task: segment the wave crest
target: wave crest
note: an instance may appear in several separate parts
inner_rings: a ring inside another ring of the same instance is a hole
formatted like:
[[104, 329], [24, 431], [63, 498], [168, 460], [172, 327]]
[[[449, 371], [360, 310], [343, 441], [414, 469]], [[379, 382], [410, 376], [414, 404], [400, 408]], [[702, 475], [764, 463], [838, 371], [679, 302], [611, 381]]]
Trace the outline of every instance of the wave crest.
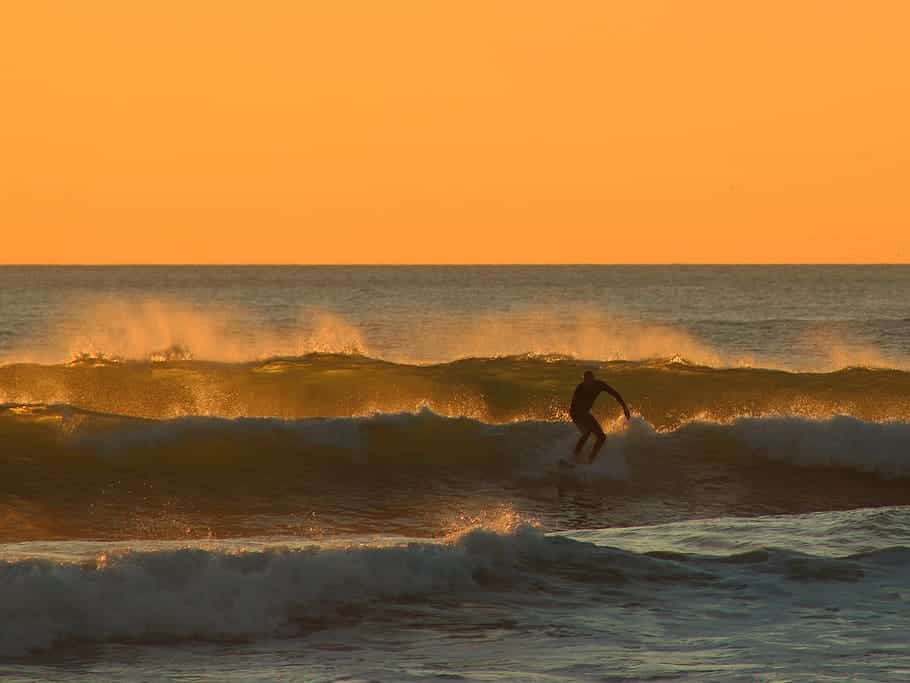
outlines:
[[716, 591], [741, 590], [744, 572], [759, 572], [764, 580], [811, 582], [856, 582], [864, 579], [866, 564], [903, 576], [910, 555], [905, 547], [843, 558], [815, 557], [778, 549], [722, 558], [708, 558], [670, 553], [636, 553], [555, 536], [546, 536], [527, 526], [505, 534], [476, 529], [449, 543], [411, 543], [387, 547], [318, 548], [298, 549], [275, 547], [266, 550], [229, 552], [194, 548], [162, 551], [102, 552], [93, 561], [80, 564], [28, 559], [0, 563], [0, 656], [21, 656], [69, 642], [208, 640], [227, 641], [295, 634], [347, 625], [364, 618], [394, 619], [404, 603], [409, 621], [416, 610], [431, 614], [438, 607], [450, 614], [451, 601], [501, 601], [506, 593], [512, 605], [534, 605], [541, 595], [552, 601], [567, 600], [580, 589], [597, 585], [599, 600], [648, 604], [655, 600], [654, 583], [676, 587], [710, 587]]
[[[564, 421], [569, 398], [584, 369], [593, 368], [621, 392], [633, 409], [662, 430], [696, 419], [723, 421], [743, 416], [797, 416], [821, 419], [844, 413], [867, 421], [910, 420], [910, 373], [894, 370], [850, 369], [832, 373], [792, 373], [754, 368], [720, 369], [681, 362], [677, 359], [649, 361], [586, 362], [556, 355], [473, 358], [436, 365], [396, 364], [359, 355], [313, 354], [274, 358], [259, 362], [217, 363], [202, 361], [122, 362], [88, 356], [68, 365], [0, 365], [0, 402], [15, 403], [69, 404], [93, 411], [159, 419], [191, 415], [230, 417], [352, 417], [378, 413], [412, 412], [426, 407], [441, 415], [470, 417], [488, 422], [508, 422], [532, 419]], [[597, 404], [602, 417], [615, 415], [616, 406], [606, 397]], [[180, 347], [170, 351], [175, 356], [185, 351]]]

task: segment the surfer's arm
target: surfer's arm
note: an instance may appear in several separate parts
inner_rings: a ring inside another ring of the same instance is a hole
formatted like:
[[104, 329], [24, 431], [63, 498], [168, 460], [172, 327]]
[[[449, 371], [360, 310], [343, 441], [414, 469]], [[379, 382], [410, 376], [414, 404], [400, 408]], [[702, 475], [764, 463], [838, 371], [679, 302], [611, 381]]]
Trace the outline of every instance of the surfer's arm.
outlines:
[[627, 405], [622, 397], [618, 392], [605, 382], [601, 382], [601, 389], [611, 395], [619, 403], [623, 410], [625, 416], [627, 420], [631, 418], [630, 412]]

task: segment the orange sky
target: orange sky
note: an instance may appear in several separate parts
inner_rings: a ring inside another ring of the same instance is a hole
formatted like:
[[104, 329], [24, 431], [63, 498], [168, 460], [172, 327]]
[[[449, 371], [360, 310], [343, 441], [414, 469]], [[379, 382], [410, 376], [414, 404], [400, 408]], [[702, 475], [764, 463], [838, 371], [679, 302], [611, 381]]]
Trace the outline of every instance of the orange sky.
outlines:
[[0, 21], [0, 262], [12, 263], [703, 262], [910, 262], [910, 1], [638, 1], [265, 1], [3, 2]]

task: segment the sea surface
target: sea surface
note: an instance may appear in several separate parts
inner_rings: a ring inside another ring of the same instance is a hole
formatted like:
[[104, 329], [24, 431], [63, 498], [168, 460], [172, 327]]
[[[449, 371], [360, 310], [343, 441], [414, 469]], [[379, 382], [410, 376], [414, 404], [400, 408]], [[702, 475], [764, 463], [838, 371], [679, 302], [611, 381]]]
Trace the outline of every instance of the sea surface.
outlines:
[[[907, 681], [910, 673], [910, 266], [140, 267], [0, 267], [0, 681], [641, 681]], [[627, 423], [611, 396], [600, 396], [594, 411], [608, 433], [607, 444], [592, 466], [560, 467], [578, 436], [566, 413], [572, 390], [588, 368], [623, 394], [634, 415]]]

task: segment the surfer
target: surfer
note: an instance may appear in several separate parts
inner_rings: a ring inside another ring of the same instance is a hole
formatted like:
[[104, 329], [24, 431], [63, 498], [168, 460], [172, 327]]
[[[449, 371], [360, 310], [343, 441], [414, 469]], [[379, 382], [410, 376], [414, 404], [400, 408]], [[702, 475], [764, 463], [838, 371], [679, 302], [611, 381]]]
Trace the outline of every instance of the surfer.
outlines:
[[596, 379], [593, 372], [589, 370], [584, 372], [583, 380], [576, 388], [573, 395], [569, 412], [571, 419], [582, 433], [574, 449], [575, 461], [582, 462], [579, 457], [582, 450], [589, 436], [594, 432], [596, 439], [590, 457], [586, 462], [592, 463], [605, 442], [606, 437], [599, 423], [590, 412], [594, 402], [601, 392], [606, 392], [613, 396], [621, 406], [627, 420], [630, 420], [630, 412], [625, 402], [619, 393], [605, 382]]

